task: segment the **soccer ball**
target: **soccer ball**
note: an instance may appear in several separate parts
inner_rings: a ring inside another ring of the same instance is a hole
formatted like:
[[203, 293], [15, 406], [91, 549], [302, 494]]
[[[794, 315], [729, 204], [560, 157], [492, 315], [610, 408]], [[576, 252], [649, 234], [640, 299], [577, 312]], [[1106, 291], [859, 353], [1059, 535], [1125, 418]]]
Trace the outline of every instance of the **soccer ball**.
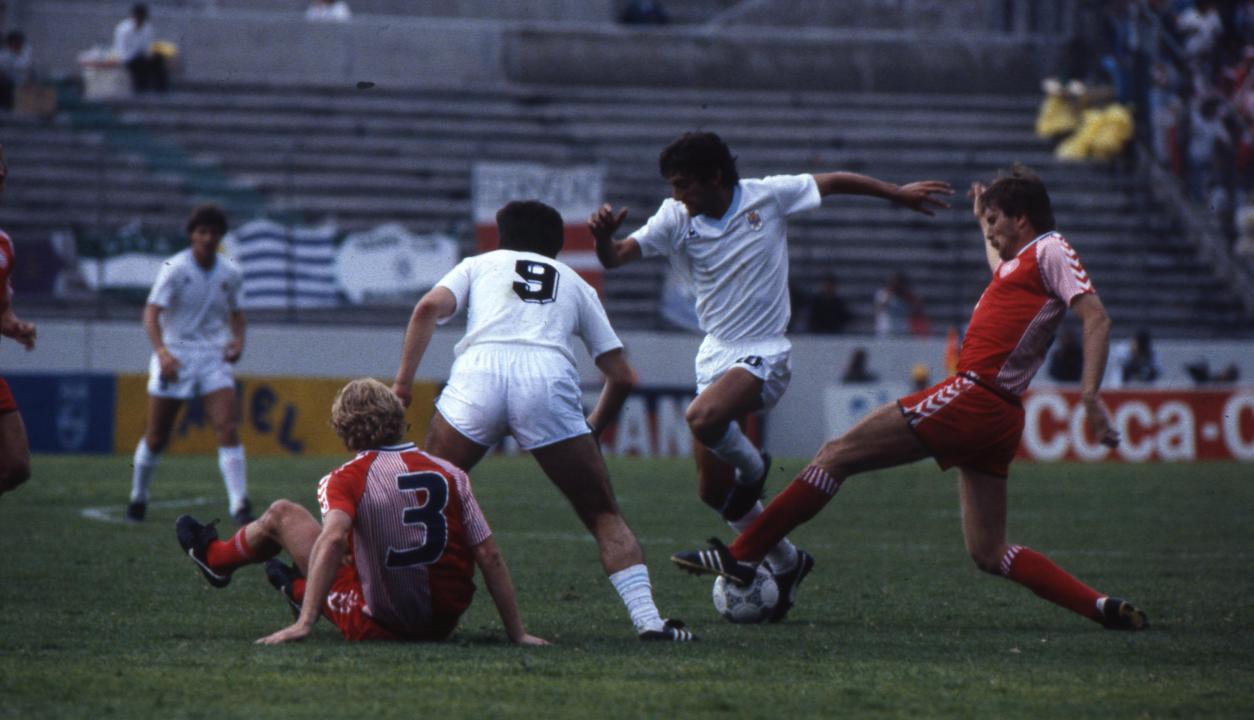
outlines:
[[758, 566], [754, 580], [749, 585], [741, 586], [720, 576], [715, 580], [712, 591], [713, 604], [716, 611], [730, 622], [740, 624], [760, 623], [769, 616], [779, 600], [779, 590], [773, 577], [764, 567]]

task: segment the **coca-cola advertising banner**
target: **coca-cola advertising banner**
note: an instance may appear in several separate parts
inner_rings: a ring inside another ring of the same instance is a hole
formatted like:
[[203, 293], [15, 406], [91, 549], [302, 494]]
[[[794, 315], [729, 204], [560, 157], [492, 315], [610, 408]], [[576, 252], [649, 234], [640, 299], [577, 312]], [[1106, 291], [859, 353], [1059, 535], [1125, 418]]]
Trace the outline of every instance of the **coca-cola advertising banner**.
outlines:
[[1025, 426], [1019, 453], [1020, 458], [1043, 461], [1187, 462], [1197, 460], [1254, 460], [1254, 388], [1189, 391], [1110, 391], [1101, 393], [1111, 413], [1113, 424], [1122, 436], [1122, 442], [1114, 450], [1096, 442], [1085, 433], [1083, 408], [1078, 391], [1046, 390], [1030, 392], [1024, 396]]

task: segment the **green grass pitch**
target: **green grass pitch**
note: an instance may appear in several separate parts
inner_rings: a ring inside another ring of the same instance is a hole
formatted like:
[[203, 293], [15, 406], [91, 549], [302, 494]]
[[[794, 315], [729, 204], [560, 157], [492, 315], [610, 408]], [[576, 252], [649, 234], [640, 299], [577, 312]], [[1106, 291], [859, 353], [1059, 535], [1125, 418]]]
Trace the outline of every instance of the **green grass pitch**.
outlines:
[[[148, 522], [135, 527], [118, 522], [129, 487], [129, 458], [36, 457], [34, 479], [0, 504], [0, 718], [604, 717], [1049, 717], [1254, 717], [1254, 484], [1249, 465], [1017, 465], [1011, 482], [1010, 539], [1045, 552], [1084, 581], [1142, 604], [1154, 622], [1151, 631], [1132, 635], [1105, 631], [1006, 581], [981, 574], [965, 556], [959, 526], [956, 477], [927, 463], [850, 480], [827, 510], [793, 537], [818, 559], [789, 620], [776, 626], [732, 626], [714, 615], [709, 580], [681, 574], [667, 560], [670, 553], [731, 532], [697, 501], [690, 461], [614, 459], [610, 466], [623, 511], [643, 542], [662, 613], [685, 619], [703, 638], [692, 646], [640, 644], [597, 561], [595, 547], [555, 489], [526, 457], [489, 459], [473, 475], [478, 495], [513, 573], [528, 630], [555, 642], [550, 648], [522, 649], [507, 644], [487, 594], [481, 590], [451, 642], [437, 645], [346, 644], [325, 620], [305, 643], [274, 648], [253, 645], [253, 640], [286, 624], [291, 616], [258, 567], [241, 570], [225, 590], [210, 589], [176, 545], [172, 522], [179, 513], [225, 518], [223, 491], [213, 458], [166, 458], [158, 470]], [[259, 506], [282, 495], [313, 507], [315, 481], [343, 458], [273, 459], [250, 460], [251, 495]], [[774, 493], [802, 464], [793, 460], [767, 486]]]

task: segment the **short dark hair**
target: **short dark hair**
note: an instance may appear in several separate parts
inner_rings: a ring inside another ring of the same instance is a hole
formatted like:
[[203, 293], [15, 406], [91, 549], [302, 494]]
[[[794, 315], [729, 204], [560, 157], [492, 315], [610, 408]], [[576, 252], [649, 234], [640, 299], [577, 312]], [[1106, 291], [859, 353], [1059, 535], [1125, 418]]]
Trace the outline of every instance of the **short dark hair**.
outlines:
[[1015, 163], [990, 184], [980, 197], [982, 204], [995, 207], [1008, 217], [1026, 217], [1038, 233], [1053, 231], [1056, 226], [1051, 200], [1043, 182], [1033, 171], [1023, 164]]
[[149, 15], [149, 9], [146, 3], [137, 3], [133, 5], [131, 12], [132, 17], [134, 17], [142, 21], [147, 19]]
[[564, 240], [564, 222], [559, 212], [550, 206], [537, 200], [510, 201], [496, 213], [499, 238], [499, 248], [532, 252], [555, 258], [562, 249]]
[[220, 235], [225, 235], [228, 229], [228, 225], [225, 213], [221, 207], [215, 204], [203, 204], [194, 208], [188, 218], [186, 225], [186, 232], [190, 235], [197, 227], [208, 226]]
[[662, 176], [668, 179], [677, 174], [683, 173], [700, 180], [708, 180], [721, 173], [722, 186], [734, 187], [740, 180], [736, 165], [736, 160], [727, 144], [714, 132], [688, 132], [672, 142], [663, 149], [659, 157], [659, 169]]

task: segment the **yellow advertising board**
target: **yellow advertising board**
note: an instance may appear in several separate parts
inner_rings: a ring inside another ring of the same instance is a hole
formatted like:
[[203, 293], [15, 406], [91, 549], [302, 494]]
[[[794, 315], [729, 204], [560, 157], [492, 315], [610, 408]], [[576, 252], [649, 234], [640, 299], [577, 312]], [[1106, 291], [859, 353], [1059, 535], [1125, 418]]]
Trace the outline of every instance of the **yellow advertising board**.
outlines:
[[[342, 455], [346, 450], [329, 425], [330, 409], [336, 394], [350, 379], [270, 377], [239, 377], [236, 381], [240, 407], [239, 434], [249, 456], [282, 455]], [[114, 452], [130, 455], [145, 427], [147, 407], [146, 375], [118, 374], [117, 381]], [[217, 443], [201, 403], [194, 401], [185, 404], [176, 421], [167, 452], [187, 454], [211, 453], [216, 451]], [[415, 383], [413, 402], [406, 413], [410, 428], [405, 439], [421, 443], [428, 427], [439, 386], [435, 383]]]

